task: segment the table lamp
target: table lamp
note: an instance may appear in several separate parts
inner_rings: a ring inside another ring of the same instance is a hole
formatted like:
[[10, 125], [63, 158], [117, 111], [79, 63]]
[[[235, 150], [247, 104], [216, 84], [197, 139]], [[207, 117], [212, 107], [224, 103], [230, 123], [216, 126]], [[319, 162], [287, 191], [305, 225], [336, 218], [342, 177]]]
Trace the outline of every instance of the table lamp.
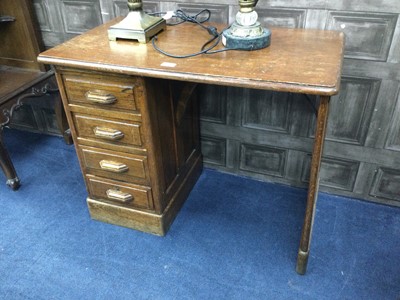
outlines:
[[166, 22], [163, 18], [151, 16], [145, 13], [142, 8], [142, 0], [128, 0], [127, 3], [129, 10], [128, 16], [120, 22], [115, 25], [111, 26], [108, 30], [108, 34], [109, 40], [114, 41], [118, 39], [123, 39], [136, 40], [141, 43], [147, 43], [150, 39], [152, 37], [162, 30], [166, 29]]
[[245, 50], [255, 50], [264, 48], [270, 46], [271, 34], [270, 30], [262, 27], [258, 20], [258, 15], [254, 8], [257, 4], [258, 0], [239, 0], [240, 9], [236, 16], [236, 19], [229, 29], [225, 30], [222, 35], [222, 42], [225, 47], [229, 48]]
[[[226, 30], [222, 34], [222, 42], [225, 47], [233, 49], [250, 50], [262, 49], [270, 45], [271, 33], [268, 29], [262, 27], [258, 20], [258, 15], [254, 8], [257, 4], [258, 0], [239, 0], [240, 9], [236, 16], [235, 22]], [[128, 0], [127, 3], [129, 10], [127, 17], [115, 25], [111, 26], [108, 30], [109, 40], [114, 41], [118, 39], [123, 39], [136, 40], [142, 43], [146, 43], [155, 35], [166, 28], [166, 22], [163, 18], [148, 15], [143, 10], [141, 0]]]

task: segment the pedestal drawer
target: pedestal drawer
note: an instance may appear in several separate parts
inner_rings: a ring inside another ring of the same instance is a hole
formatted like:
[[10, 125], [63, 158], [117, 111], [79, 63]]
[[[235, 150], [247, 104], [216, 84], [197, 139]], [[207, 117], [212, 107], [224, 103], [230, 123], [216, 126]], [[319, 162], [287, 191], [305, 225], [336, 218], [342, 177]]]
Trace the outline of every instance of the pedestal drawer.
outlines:
[[121, 205], [129, 207], [143, 208], [144, 209], [153, 210], [154, 208], [152, 193], [150, 187], [136, 185], [124, 183], [88, 175], [87, 177], [87, 181], [90, 197], [96, 199], [103, 199], [110, 202]]
[[109, 76], [81, 73], [77, 74], [71, 73], [72, 74], [66, 73], [63, 77], [69, 104], [80, 104], [91, 105], [99, 108], [108, 109], [119, 109], [133, 111], [137, 110], [137, 100], [135, 95], [136, 81], [134, 77], [123, 77]]
[[124, 153], [89, 147], [81, 146], [79, 148], [84, 166], [86, 169], [86, 173], [113, 179], [143, 184], [148, 184], [148, 174], [147, 157], [143, 156]]
[[108, 142], [113, 144], [128, 145], [132, 145], [137, 147], [141, 147], [143, 146], [141, 130], [141, 123], [131, 123], [121, 122], [83, 115], [78, 114], [74, 114], [73, 117], [75, 125], [76, 125], [77, 137], [88, 138], [104, 142]]

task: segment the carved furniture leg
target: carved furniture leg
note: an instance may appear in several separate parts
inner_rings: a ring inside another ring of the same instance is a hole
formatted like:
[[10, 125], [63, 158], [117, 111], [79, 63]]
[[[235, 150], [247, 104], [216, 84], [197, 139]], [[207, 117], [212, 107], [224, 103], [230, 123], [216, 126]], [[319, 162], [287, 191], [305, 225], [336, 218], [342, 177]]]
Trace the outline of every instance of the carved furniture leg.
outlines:
[[3, 131], [1, 127], [0, 130], [0, 165], [7, 179], [6, 184], [14, 190], [17, 190], [20, 186], [20, 181], [16, 173], [16, 172], [9, 155], [7, 151], [3, 142]]
[[20, 96], [10, 109], [4, 109], [2, 112], [5, 118], [4, 122], [0, 124], [0, 165], [7, 178], [6, 184], [10, 186], [13, 190], [17, 190], [20, 186], [20, 182], [13, 165], [10, 157], [5, 147], [3, 140], [2, 132], [3, 128], [9, 124], [13, 116], [14, 112], [20, 108], [23, 104], [23, 100], [27, 98], [35, 97], [39, 97], [44, 95], [48, 93], [52, 93], [58, 91], [58, 89], [52, 89], [49, 84], [45, 84], [42, 88], [38, 89], [34, 87], [28, 92]]
[[54, 95], [55, 105], [55, 111], [57, 124], [60, 131], [62, 132], [65, 143], [69, 145], [73, 143], [71, 134], [63, 106], [61, 98], [59, 93], [55, 93]]
[[319, 174], [326, 130], [328, 115], [330, 97], [326, 96], [321, 96], [317, 116], [315, 138], [313, 151], [311, 165], [309, 186], [307, 200], [305, 217], [302, 231], [300, 244], [297, 261], [296, 272], [302, 275], [306, 273], [307, 264], [309, 255], [312, 230], [315, 212], [316, 203], [318, 195], [319, 179]]

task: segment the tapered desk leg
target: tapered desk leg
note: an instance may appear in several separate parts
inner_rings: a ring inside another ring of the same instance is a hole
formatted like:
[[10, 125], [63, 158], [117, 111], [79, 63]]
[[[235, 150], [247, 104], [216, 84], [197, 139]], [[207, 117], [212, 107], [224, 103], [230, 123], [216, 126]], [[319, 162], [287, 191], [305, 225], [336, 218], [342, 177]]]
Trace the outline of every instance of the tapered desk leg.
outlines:
[[17, 190], [20, 186], [20, 181], [16, 173], [16, 172], [9, 155], [7, 151], [3, 142], [3, 132], [1, 127], [0, 129], [0, 166], [2, 169], [7, 179], [6, 184], [14, 190]]
[[309, 254], [312, 230], [315, 212], [316, 203], [318, 195], [319, 179], [319, 174], [325, 136], [328, 117], [329, 103], [330, 97], [326, 96], [321, 96], [317, 116], [315, 137], [311, 165], [309, 186], [307, 198], [306, 211], [301, 237], [300, 245], [298, 253], [297, 264], [296, 269], [297, 273], [304, 275], [306, 272]]

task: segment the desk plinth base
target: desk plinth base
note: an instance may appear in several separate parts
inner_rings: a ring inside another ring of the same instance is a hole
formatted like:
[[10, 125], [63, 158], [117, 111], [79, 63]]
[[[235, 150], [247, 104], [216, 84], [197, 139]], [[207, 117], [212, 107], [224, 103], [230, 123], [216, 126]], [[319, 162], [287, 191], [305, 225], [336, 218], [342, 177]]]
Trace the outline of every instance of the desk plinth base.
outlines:
[[186, 175], [176, 183], [179, 186], [162, 214], [158, 214], [119, 206], [107, 203], [88, 197], [87, 202], [90, 214], [92, 219], [111, 224], [125, 227], [161, 236], [165, 235], [185, 201], [201, 173], [202, 171], [202, 157], [201, 155], [196, 158], [194, 163]]

